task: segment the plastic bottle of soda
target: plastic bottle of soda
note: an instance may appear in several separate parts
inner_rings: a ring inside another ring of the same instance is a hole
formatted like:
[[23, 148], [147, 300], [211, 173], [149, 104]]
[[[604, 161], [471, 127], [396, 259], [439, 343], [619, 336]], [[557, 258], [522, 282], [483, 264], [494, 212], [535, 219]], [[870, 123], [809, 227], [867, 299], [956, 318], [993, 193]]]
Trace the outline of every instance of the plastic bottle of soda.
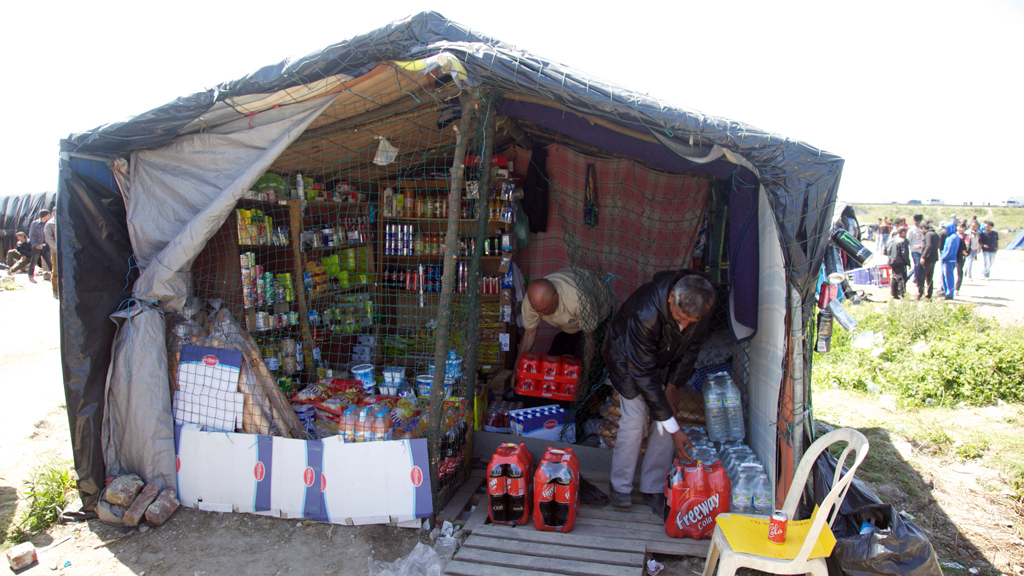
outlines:
[[371, 441], [382, 441], [386, 440], [387, 428], [385, 421], [386, 415], [380, 411], [376, 411], [373, 416], [371, 428]]
[[526, 511], [526, 480], [520, 467], [514, 464], [508, 464], [507, 486], [508, 502], [509, 507], [508, 510], [507, 520], [515, 524], [522, 522]]
[[383, 408], [380, 413], [382, 420], [382, 440], [391, 440], [393, 436], [393, 423], [389, 411]]
[[341, 420], [339, 424], [339, 431], [341, 432], [345, 442], [355, 442], [355, 430], [356, 416], [354, 411], [351, 407], [343, 411]]
[[507, 511], [509, 510], [507, 494], [508, 485], [506, 477], [506, 464], [497, 464], [490, 471], [488, 475], [488, 496], [490, 508], [491, 518], [494, 522], [506, 522], [508, 517]]
[[571, 503], [570, 484], [572, 483], [573, 473], [567, 464], [564, 463], [560, 465], [558, 475], [555, 479], [554, 512], [553, 526], [564, 526], [568, 520]]
[[557, 469], [557, 465], [549, 462], [542, 465], [542, 474], [546, 481], [541, 490], [535, 496], [538, 502], [538, 509], [543, 523], [548, 526], [555, 526], [554, 502], [555, 492], [555, 479], [558, 473]]
[[369, 435], [372, 422], [368, 407], [359, 411], [354, 428], [354, 442], [364, 442], [370, 440]]
[[439, 448], [438, 477], [439, 481], [443, 480], [447, 474], [448, 438], [447, 433], [441, 437]]
[[677, 486], [685, 485], [683, 466], [679, 458], [675, 458], [667, 474], [666, 480], [665, 495], [666, 500], [664, 512], [664, 519], [667, 523], [671, 511], [673, 488]]

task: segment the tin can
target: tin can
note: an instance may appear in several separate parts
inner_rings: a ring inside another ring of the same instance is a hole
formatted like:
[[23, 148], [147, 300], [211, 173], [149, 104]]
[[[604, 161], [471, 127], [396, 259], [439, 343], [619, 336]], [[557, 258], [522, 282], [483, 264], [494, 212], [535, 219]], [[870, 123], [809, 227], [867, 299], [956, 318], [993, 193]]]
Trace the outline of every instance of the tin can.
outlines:
[[788, 515], [783, 511], [779, 510], [775, 510], [770, 519], [768, 533], [768, 538], [772, 543], [781, 544], [785, 542], [786, 536], [786, 530], [788, 519]]

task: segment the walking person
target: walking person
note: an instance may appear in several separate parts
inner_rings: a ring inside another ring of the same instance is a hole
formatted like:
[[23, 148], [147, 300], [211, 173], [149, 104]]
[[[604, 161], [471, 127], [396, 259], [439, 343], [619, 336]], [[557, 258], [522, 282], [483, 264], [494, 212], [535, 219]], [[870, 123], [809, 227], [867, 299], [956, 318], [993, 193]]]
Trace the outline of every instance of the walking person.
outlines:
[[54, 299], [58, 299], [57, 257], [56, 230], [56, 215], [54, 212], [44, 226], [44, 239], [49, 249], [49, 259], [51, 275], [50, 280], [51, 280], [52, 292]]
[[907, 227], [899, 227], [887, 246], [886, 253], [892, 272], [892, 279], [890, 285], [891, 295], [893, 299], [899, 299], [905, 296], [907, 277], [907, 268], [910, 263], [910, 259], [909, 244], [906, 238], [907, 232]]
[[998, 247], [999, 240], [998, 235], [994, 228], [994, 223], [990, 221], [986, 221], [984, 230], [979, 234], [979, 241], [982, 251], [984, 270], [984, 279], [989, 279], [990, 273]]
[[946, 224], [944, 227], [946, 234], [940, 258], [942, 266], [942, 289], [946, 300], [953, 300], [955, 293], [955, 272], [958, 254], [960, 250], [960, 239], [956, 232], [955, 220]]
[[975, 218], [971, 223], [967, 231], [968, 254], [965, 263], [965, 271], [968, 279], [973, 279], [972, 271], [974, 263], [980, 250], [980, 237], [979, 226]]
[[916, 277], [916, 281], [918, 288], [918, 300], [924, 298], [931, 299], [933, 293], [934, 275], [935, 264], [938, 260], [939, 256], [939, 238], [930, 221], [925, 221], [922, 255], [919, 261], [920, 265]]
[[969, 253], [969, 241], [965, 223], [962, 222], [957, 225], [957, 236], [959, 240], [959, 246], [957, 251], [956, 266], [956, 274], [955, 293], [959, 294], [963, 282], [964, 270], [966, 259]]
[[[38, 218], [31, 223], [28, 236], [32, 247], [32, 252], [29, 259], [28, 271], [29, 281], [35, 283], [35, 273], [36, 261], [42, 257], [47, 246], [45, 242], [44, 229], [45, 223], [50, 219], [50, 212], [45, 209], [39, 211]], [[39, 264], [41, 269], [48, 268], [49, 264], [44, 261]]]
[[911, 268], [908, 277], [913, 276], [916, 282], [917, 276], [917, 272], [920, 266], [920, 261], [923, 249], [923, 238], [924, 234], [921, 227], [923, 218], [923, 214], [915, 214], [913, 217], [913, 224], [908, 228], [907, 237], [911, 258]]

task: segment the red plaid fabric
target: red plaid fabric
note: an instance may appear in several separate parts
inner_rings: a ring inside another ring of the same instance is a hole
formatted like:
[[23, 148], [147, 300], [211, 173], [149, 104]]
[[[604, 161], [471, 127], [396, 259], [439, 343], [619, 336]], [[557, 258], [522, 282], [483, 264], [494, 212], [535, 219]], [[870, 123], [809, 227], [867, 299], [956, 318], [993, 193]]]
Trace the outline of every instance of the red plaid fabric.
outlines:
[[[518, 254], [523, 274], [532, 278], [540, 277], [566, 267], [587, 269], [608, 282], [616, 300], [616, 309], [637, 287], [650, 280], [655, 272], [688, 267], [705, 210], [711, 176], [658, 172], [630, 160], [598, 158], [586, 155], [556, 143], [550, 146], [547, 167], [551, 194], [548, 232], [531, 235], [529, 244]], [[597, 180], [598, 223], [596, 227], [585, 226], [583, 212], [587, 164], [595, 165]], [[517, 172], [525, 173], [530, 153], [516, 148], [510, 154]]]

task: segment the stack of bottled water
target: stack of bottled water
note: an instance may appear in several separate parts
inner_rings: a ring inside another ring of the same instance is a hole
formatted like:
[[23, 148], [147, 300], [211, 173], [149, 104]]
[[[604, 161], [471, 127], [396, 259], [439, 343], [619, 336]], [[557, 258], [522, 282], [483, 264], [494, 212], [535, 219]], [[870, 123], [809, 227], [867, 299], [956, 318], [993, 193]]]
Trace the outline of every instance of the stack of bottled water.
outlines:
[[739, 442], [720, 443], [717, 447], [731, 484], [732, 488], [730, 512], [754, 515], [768, 516], [773, 512], [774, 493], [772, 484], [763, 466], [750, 448]]
[[715, 442], [742, 442], [745, 437], [745, 425], [743, 415], [741, 391], [726, 371], [709, 375], [703, 389], [705, 404], [705, 413], [709, 439]]

